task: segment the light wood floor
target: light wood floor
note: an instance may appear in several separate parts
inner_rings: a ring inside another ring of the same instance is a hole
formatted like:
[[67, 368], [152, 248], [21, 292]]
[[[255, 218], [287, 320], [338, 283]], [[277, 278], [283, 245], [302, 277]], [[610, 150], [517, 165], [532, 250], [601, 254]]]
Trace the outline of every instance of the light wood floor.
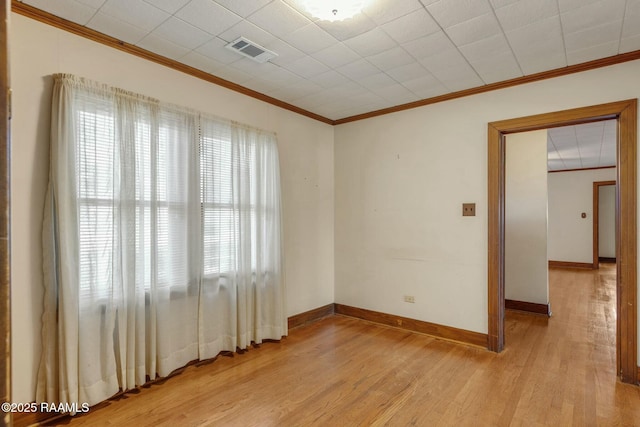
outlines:
[[358, 425], [477, 426], [625, 426], [640, 425], [640, 388], [618, 382], [615, 373], [615, 272], [614, 266], [605, 266], [598, 272], [571, 270], [550, 270], [552, 318], [508, 311], [506, 325], [506, 350], [498, 355], [485, 350], [339, 316], [334, 316], [294, 330], [280, 343], [266, 343], [241, 355], [218, 358], [215, 362], [189, 368], [159, 385], [154, 385], [62, 424], [76, 426], [354, 426]]

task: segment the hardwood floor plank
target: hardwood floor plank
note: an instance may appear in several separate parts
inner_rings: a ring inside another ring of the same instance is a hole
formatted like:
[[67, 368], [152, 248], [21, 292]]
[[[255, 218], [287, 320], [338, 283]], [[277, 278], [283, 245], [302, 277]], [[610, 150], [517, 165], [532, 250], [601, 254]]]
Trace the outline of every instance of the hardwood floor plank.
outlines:
[[191, 366], [162, 384], [152, 385], [91, 410], [89, 414], [64, 419], [58, 424], [76, 426], [157, 426], [406, 426], [497, 426], [640, 425], [640, 388], [620, 382], [616, 377], [615, 334], [615, 265], [598, 270], [550, 270], [550, 298], [555, 310], [551, 318], [519, 312], [507, 312], [505, 349], [500, 355], [480, 348], [453, 343], [413, 332], [337, 315], [297, 328], [279, 343], [265, 343], [242, 354], [218, 357], [215, 361]]

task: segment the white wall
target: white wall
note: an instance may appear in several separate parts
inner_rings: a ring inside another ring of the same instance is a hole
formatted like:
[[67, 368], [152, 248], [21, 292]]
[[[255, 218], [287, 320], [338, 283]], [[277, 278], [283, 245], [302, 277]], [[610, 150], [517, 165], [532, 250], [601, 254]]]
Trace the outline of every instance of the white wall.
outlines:
[[[549, 243], [548, 250], [549, 260], [570, 262], [587, 263], [593, 263], [593, 182], [616, 180], [616, 168], [606, 169], [560, 172], [548, 173], [549, 203]], [[586, 218], [581, 218], [582, 212], [586, 213]]]
[[[502, 120], [639, 97], [640, 60], [471, 96], [337, 126], [335, 132], [335, 240], [336, 302], [484, 333], [487, 327], [487, 122]], [[461, 217], [462, 202], [477, 202], [477, 217]], [[415, 304], [404, 303], [401, 295], [415, 295]]]
[[542, 304], [549, 304], [548, 281], [547, 234], [547, 131], [543, 130], [506, 135], [505, 172], [505, 299]]
[[42, 271], [41, 228], [45, 190], [48, 173], [50, 99], [52, 86], [51, 74], [61, 72], [71, 73], [143, 94], [277, 132], [281, 166], [284, 214], [286, 292], [287, 314], [292, 315], [334, 302], [333, 239], [334, 185], [333, 162], [334, 131], [332, 127], [87, 40], [13, 13], [11, 17], [11, 65], [13, 96], [11, 204], [12, 226], [12, 361], [13, 399], [17, 402], [29, 402], [35, 398], [35, 376], [40, 354], [40, 317], [42, 313]]
[[616, 185], [599, 186], [599, 197], [598, 195], [599, 205], [598, 211], [599, 219], [598, 229], [599, 233], [598, 240], [599, 257], [610, 258], [616, 258], [615, 243], [615, 209]]

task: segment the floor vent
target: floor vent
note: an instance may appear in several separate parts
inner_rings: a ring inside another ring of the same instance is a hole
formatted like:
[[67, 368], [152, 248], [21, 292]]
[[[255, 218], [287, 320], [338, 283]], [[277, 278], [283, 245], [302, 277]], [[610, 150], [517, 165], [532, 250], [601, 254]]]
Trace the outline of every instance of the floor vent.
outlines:
[[264, 48], [261, 46], [243, 37], [241, 37], [226, 45], [225, 47], [251, 59], [255, 60], [256, 62], [263, 63], [279, 55]]

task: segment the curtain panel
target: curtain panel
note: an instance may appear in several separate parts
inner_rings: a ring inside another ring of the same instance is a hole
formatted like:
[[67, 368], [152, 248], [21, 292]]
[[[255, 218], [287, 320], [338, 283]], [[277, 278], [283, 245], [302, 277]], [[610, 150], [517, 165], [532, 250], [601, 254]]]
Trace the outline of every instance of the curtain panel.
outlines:
[[193, 360], [215, 357], [220, 351], [235, 351], [267, 339], [279, 339], [288, 332], [285, 312], [280, 190], [277, 142], [274, 134], [263, 131], [66, 74], [54, 75], [51, 128], [50, 176], [44, 212], [43, 241], [45, 298], [42, 335], [43, 347], [37, 385], [37, 402], [94, 404], [160, 376], [165, 376]]

